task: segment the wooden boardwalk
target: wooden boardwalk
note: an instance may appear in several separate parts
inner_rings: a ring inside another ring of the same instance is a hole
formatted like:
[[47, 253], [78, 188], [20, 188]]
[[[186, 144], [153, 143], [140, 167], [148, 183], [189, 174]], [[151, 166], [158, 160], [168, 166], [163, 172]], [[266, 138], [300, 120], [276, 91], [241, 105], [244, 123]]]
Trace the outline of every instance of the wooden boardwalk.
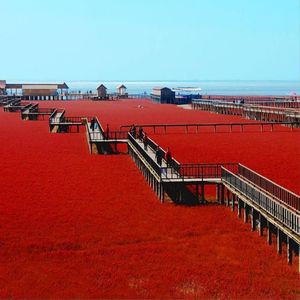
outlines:
[[[207, 203], [205, 192], [207, 185], [216, 186], [216, 202], [230, 206], [233, 211], [237, 210], [238, 217], [244, 216], [244, 223], [251, 219], [251, 227], [253, 231], [257, 229], [260, 235], [264, 235], [264, 229], [267, 230], [267, 240], [270, 245], [275, 234], [278, 254], [282, 253], [282, 245], [286, 244], [287, 257], [288, 263], [292, 263], [293, 255], [298, 255], [300, 273], [300, 196], [282, 187], [243, 165], [237, 163], [191, 164], [182, 164], [173, 158], [168, 166], [164, 157], [160, 166], [157, 162], [155, 150], [159, 149], [165, 154], [164, 150], [150, 138], [148, 138], [148, 147], [144, 148], [144, 143], [126, 131], [105, 132], [99, 120], [95, 116], [96, 122], [95, 130], [91, 130], [91, 117], [65, 117], [65, 109], [53, 109], [49, 111], [40, 113], [51, 113], [49, 119], [50, 131], [55, 132], [69, 132], [64, 130], [72, 126], [86, 126], [87, 139], [91, 153], [112, 153], [112, 145], [125, 142], [128, 146], [128, 152], [162, 203], [169, 200], [179, 204], [196, 204]], [[23, 115], [28, 116], [32, 113], [39, 114], [38, 105], [30, 103], [22, 103], [18, 100], [6, 104], [8, 111], [20, 111]], [[233, 123], [231, 124], [148, 124], [140, 126], [164, 126], [165, 130], [169, 126], [185, 126], [188, 131], [189, 126], [211, 126], [215, 128], [226, 125], [233, 126], [247, 126], [247, 123]], [[273, 124], [261, 123], [261, 126]], [[257, 126], [259, 123], [251, 123]]]
[[267, 228], [267, 241], [270, 245], [272, 242], [272, 236], [275, 235], [277, 242], [277, 251], [280, 255], [282, 252], [282, 244], [285, 243], [287, 251], [287, 260], [290, 265], [292, 262], [293, 252], [299, 257], [298, 268], [300, 274], [300, 211], [295, 209], [279, 199], [273, 197], [265, 190], [248, 180], [246, 180], [238, 174], [235, 174], [223, 168], [221, 177], [222, 183], [227, 192], [227, 200], [228, 206], [231, 205], [233, 212], [237, 205], [238, 217], [241, 217], [242, 208], [244, 211], [244, 222], [247, 223], [249, 215], [251, 219], [251, 227], [252, 231], [258, 229], [260, 237], [264, 234], [264, 228]]
[[24, 110], [21, 111], [21, 118], [24, 120], [44, 120], [46, 116], [47, 117], [49, 117], [57, 110], [54, 108], [39, 108], [39, 104], [35, 103], [37, 104], [34, 104], [30, 107], [28, 109]]
[[282, 105], [282, 106], [276, 105], [274, 106], [258, 104], [251, 104], [237, 103], [225, 101], [213, 100], [196, 99], [192, 101], [192, 108], [196, 110], [201, 110], [210, 111], [215, 113], [231, 115], [239, 115], [249, 119], [264, 121], [269, 122], [274, 122], [279, 123], [283, 125], [290, 125], [287, 123], [293, 123], [293, 125], [299, 127], [300, 125], [300, 111], [298, 103], [300, 102], [291, 102], [294, 103], [293, 107], [290, 103], [288, 107]]

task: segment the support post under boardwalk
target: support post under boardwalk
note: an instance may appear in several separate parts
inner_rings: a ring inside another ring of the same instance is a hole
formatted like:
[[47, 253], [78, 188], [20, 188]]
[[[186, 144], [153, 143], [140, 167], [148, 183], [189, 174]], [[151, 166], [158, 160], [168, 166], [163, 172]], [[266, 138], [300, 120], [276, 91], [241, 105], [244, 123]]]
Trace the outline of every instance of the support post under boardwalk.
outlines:
[[196, 200], [198, 204], [199, 202], [199, 185], [200, 184], [196, 183]]
[[267, 221], [267, 241], [270, 246], [272, 243], [272, 236], [271, 225], [269, 221]]
[[221, 188], [221, 204], [224, 204], [224, 186], [222, 183]]
[[220, 202], [220, 184], [217, 184], [216, 187], [216, 193], [217, 199], [216, 199], [219, 204]]
[[242, 204], [242, 202], [239, 198], [237, 199], [238, 205], [238, 210], [237, 215], [239, 219], [241, 216], [241, 212], [242, 206], [241, 208]]
[[260, 223], [259, 228], [259, 236], [263, 236], [263, 215], [262, 217], [261, 213], [259, 213], [259, 225]]
[[205, 200], [205, 188], [204, 183], [202, 180], [201, 187], [201, 200], [203, 204]]
[[160, 187], [161, 193], [161, 202], [164, 203], [164, 196], [165, 192], [164, 191], [164, 187], [162, 183], [161, 184], [161, 189]]
[[235, 196], [233, 193], [231, 198], [232, 200], [232, 211], [236, 210], [235, 209]]
[[255, 229], [255, 211], [253, 207], [251, 209], [252, 218], [251, 216], [251, 231], [254, 231]]
[[227, 205], [229, 208], [230, 204], [230, 192], [231, 191], [227, 190]]
[[281, 233], [279, 228], [277, 228], [277, 250], [278, 254], [281, 254], [282, 252], [282, 242]]
[[246, 203], [244, 203], [244, 223], [247, 223], [248, 221], [248, 207]]
[[287, 260], [289, 264], [292, 264], [292, 241], [287, 235]]

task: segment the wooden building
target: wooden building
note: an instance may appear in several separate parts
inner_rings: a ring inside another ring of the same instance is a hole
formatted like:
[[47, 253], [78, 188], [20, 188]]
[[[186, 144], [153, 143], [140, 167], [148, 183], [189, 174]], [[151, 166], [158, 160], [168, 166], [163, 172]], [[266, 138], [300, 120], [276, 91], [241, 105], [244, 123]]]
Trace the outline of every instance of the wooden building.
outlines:
[[127, 98], [128, 96], [127, 90], [126, 86], [122, 84], [123, 85], [118, 85], [117, 88], [117, 96], [120, 98]]
[[98, 86], [97, 89], [97, 98], [100, 99], [108, 99], [107, 90], [107, 88], [102, 84]]
[[163, 87], [157, 87], [152, 89], [151, 98], [152, 99], [160, 103], [164, 104], [168, 103], [169, 104], [174, 104], [175, 102], [175, 92], [170, 89], [171, 88]]
[[57, 84], [49, 83], [51, 84], [39, 83], [38, 84], [32, 83], [19, 83], [17, 84], [6, 84], [6, 85], [5, 89], [7, 93], [10, 89], [10, 94], [18, 94], [22, 95], [23, 98], [27, 100], [58, 100], [63, 98], [63, 94], [65, 93], [66, 94], [69, 87], [68, 87], [66, 83], [61, 84]]

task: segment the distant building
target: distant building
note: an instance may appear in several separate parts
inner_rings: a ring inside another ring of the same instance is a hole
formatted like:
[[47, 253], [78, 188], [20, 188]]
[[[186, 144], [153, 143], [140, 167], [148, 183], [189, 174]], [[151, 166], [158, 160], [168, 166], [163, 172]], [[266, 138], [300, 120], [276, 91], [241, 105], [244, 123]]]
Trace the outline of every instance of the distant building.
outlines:
[[107, 90], [107, 88], [102, 84], [98, 86], [97, 89], [97, 95], [98, 99], [108, 99]]
[[60, 84], [46, 84], [42, 83], [34, 84], [27, 84], [23, 83], [13, 84], [6, 83], [5, 90], [7, 94], [10, 90], [10, 94], [20, 94], [22, 95], [24, 99], [31, 100], [42, 100], [59, 99], [59, 98], [64, 92], [66, 93], [69, 88], [66, 83]]
[[0, 80], [0, 95], [4, 95], [6, 92], [6, 81], [4, 80]]
[[173, 104], [175, 101], [175, 92], [170, 89], [171, 88], [163, 87], [157, 87], [152, 89], [151, 98], [152, 99], [163, 104]]
[[117, 93], [118, 97], [123, 98], [127, 98], [128, 96], [127, 90], [126, 86], [122, 84], [122, 85], [117, 86]]

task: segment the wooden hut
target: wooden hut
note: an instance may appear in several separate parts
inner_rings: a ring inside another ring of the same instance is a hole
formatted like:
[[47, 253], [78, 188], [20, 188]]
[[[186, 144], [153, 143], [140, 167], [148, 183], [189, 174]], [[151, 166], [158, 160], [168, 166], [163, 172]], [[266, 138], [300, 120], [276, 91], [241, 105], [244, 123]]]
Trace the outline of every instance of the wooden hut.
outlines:
[[123, 85], [118, 85], [117, 88], [117, 94], [119, 98], [127, 98], [128, 96], [127, 90], [126, 86], [122, 84]]
[[97, 98], [100, 99], [108, 99], [107, 90], [107, 88], [102, 84], [98, 86], [97, 89]]

